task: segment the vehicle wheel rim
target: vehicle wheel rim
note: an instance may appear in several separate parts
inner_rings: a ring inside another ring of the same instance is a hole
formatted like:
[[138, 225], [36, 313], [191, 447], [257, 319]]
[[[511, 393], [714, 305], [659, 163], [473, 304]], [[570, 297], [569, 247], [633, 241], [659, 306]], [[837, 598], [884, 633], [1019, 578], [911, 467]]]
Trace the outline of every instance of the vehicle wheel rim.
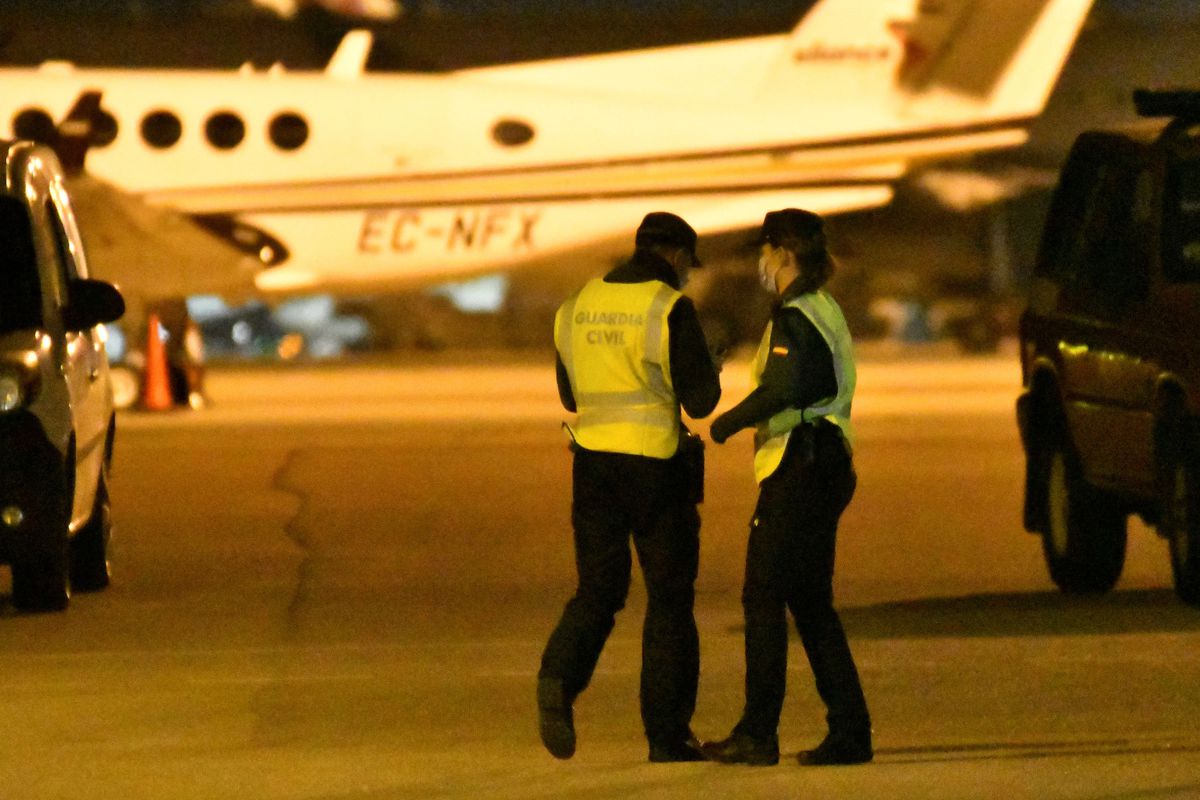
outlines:
[[1051, 546], [1055, 554], [1061, 557], [1066, 555], [1068, 550], [1068, 487], [1066, 477], [1066, 466], [1061, 452], [1056, 452], [1051, 460], [1049, 474], [1049, 537]]

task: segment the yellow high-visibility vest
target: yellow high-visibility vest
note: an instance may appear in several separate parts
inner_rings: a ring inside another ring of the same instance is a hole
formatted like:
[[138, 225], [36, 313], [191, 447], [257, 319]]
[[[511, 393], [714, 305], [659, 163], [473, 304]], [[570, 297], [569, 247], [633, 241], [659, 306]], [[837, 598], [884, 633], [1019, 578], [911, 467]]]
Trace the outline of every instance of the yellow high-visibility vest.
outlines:
[[[758, 425], [756, 430], [754, 467], [756, 480], [761, 483], [777, 469], [782, 460], [792, 430], [801, 424], [824, 419], [831, 421], [841, 429], [848, 446], [853, 445], [853, 429], [850, 419], [851, 406], [856, 384], [856, 370], [850, 333], [840, 308], [830, 295], [822, 290], [788, 299], [783, 306], [799, 309], [815, 326], [832, 352], [837, 393], [803, 409], [785, 409]], [[759, 385], [770, 351], [772, 323], [768, 323], [754, 362], [751, 375], [755, 388]]]
[[659, 280], [634, 283], [608, 283], [596, 278], [586, 284], [559, 308], [555, 320], [555, 344], [569, 377], [579, 416], [572, 432], [578, 445], [590, 450], [630, 454], [665, 459], [675, 455], [680, 433], [680, 407], [670, 378], [668, 314], [682, 294]]

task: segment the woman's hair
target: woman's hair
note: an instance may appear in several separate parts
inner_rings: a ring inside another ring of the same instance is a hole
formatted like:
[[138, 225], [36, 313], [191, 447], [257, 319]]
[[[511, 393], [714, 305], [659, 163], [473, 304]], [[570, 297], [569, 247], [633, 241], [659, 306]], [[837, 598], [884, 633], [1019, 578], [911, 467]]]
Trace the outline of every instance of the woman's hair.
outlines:
[[799, 243], [794, 247], [783, 245], [794, 254], [799, 274], [796, 280], [796, 288], [801, 293], [813, 292], [823, 287], [835, 272], [835, 264], [825, 247], [823, 233], [818, 244], [814, 242]]
[[802, 292], [810, 292], [821, 288], [831, 277], [835, 269], [834, 263], [828, 252], [822, 219], [819, 215], [803, 210], [790, 208], [768, 213], [764, 220], [762, 235], [764, 241], [774, 246], [785, 249], [794, 255], [799, 274], [796, 280], [796, 287]]

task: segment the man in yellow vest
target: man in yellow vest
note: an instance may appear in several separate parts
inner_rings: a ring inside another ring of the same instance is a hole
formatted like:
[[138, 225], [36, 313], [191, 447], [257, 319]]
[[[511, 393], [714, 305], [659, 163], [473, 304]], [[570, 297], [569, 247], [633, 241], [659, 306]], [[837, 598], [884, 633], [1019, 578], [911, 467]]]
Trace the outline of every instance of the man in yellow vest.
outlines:
[[837, 303], [821, 288], [834, 271], [820, 217], [804, 210], [785, 209], [765, 215], [758, 273], [765, 288], [778, 295], [778, 302], [763, 337], [752, 371], [755, 388], [745, 399], [711, 423], [711, 437], [718, 445], [743, 428], [755, 427], [754, 471], [761, 490], [750, 528], [742, 601], [745, 621], [746, 698], [742, 717], [728, 738], [705, 746], [709, 757], [720, 762], [765, 765], [779, 762], [777, 731], [785, 690], [788, 639], [786, 611], [790, 609], [827, 712], [829, 733], [818, 747], [799, 754], [804, 765], [864, 763], [873, 759], [870, 720], [858, 673], [833, 602], [832, 584], [837, 523], [856, 486], [851, 456], [853, 433], [849, 417], [857, 375], [848, 327]]
[[720, 398], [719, 380], [692, 302], [679, 292], [696, 266], [696, 232], [676, 214], [648, 213], [637, 230], [633, 258], [601, 278], [589, 281], [559, 308], [555, 321], [558, 387], [564, 408], [579, 415], [573, 427], [573, 522], [578, 584], [543, 652], [537, 690], [541, 739], [555, 758], [571, 758], [576, 746], [572, 704], [589, 683], [602, 649], [625, 602], [631, 578], [631, 534], [647, 587], [640, 702], [651, 762], [702, 761], [705, 754], [690, 730], [699, 674], [699, 644], [693, 609], [699, 550], [699, 490], [692, 479], [703, 473], [680, 421], [680, 406], [696, 419], [710, 414]]

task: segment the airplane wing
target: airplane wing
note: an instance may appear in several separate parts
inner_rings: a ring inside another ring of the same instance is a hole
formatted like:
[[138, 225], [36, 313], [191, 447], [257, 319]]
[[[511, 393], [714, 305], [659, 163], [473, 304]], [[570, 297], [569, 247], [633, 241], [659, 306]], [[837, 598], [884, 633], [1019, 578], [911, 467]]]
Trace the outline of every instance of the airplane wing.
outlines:
[[96, 277], [115, 283], [128, 295], [148, 301], [199, 294], [218, 294], [233, 298], [250, 295], [254, 289], [254, 275], [263, 265], [218, 236], [210, 233], [185, 215], [160, 207], [152, 206], [83, 171], [68, 179], [67, 185], [86, 244], [90, 266]]

